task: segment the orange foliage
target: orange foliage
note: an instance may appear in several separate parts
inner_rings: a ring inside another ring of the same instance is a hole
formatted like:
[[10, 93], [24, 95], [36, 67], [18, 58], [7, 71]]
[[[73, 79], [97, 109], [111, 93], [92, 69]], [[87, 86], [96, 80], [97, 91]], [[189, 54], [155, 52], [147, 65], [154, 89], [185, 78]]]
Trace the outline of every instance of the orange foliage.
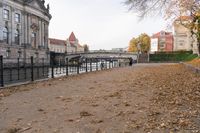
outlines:
[[200, 58], [198, 58], [193, 60], [189, 62], [188, 63], [190, 64], [197, 67], [200, 67]]

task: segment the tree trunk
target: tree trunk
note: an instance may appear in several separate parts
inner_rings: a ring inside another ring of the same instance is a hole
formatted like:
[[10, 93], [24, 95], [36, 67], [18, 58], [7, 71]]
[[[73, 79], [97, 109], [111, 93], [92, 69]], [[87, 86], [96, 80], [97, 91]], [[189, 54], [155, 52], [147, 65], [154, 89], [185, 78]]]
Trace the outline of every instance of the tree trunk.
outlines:
[[200, 58], [200, 40], [199, 38], [197, 42], [198, 51], [198, 55]]

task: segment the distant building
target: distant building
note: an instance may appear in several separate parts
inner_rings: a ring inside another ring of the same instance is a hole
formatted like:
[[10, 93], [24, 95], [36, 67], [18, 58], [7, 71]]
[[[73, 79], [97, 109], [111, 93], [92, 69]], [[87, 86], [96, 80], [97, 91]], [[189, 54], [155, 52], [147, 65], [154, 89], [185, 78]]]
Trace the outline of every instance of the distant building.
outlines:
[[[159, 51], [166, 51], [170, 52], [168, 51], [173, 51], [173, 36], [172, 32], [161, 31], [155, 34], [151, 37], [151, 40], [157, 40], [157, 44], [158, 43], [156, 48], [158, 52]], [[154, 50], [155, 52], [155, 49]]]
[[174, 21], [173, 27], [174, 25], [174, 51], [185, 50], [183, 51], [188, 51], [192, 50], [194, 52], [192, 53], [197, 53], [198, 49], [197, 51], [197, 40], [191, 37], [191, 34], [190, 29], [186, 28], [187, 27], [183, 25], [186, 24], [190, 21], [192, 21], [190, 16], [182, 16], [178, 18]]
[[32, 56], [36, 58], [44, 58], [48, 59], [49, 55], [48, 46], [49, 23], [51, 18], [51, 16], [49, 13], [49, 4], [46, 8], [45, 5], [45, 1], [43, 0], [1, 0], [0, 3], [0, 55], [3, 55], [4, 58], [29, 58]]
[[66, 53], [73, 53], [84, 52], [84, 47], [80, 45], [78, 40], [75, 36], [73, 32], [72, 32], [68, 39], [67, 40], [63, 40], [57, 39], [49, 38], [49, 48], [50, 52], [62, 54], [63, 52], [63, 54]]
[[59, 53], [65, 53], [66, 51], [66, 41], [64, 40], [57, 39], [49, 38], [49, 48], [50, 52]]
[[72, 32], [66, 42], [67, 48], [67, 52], [70, 53], [84, 52], [84, 47], [79, 44], [79, 40], [75, 37], [74, 33]]

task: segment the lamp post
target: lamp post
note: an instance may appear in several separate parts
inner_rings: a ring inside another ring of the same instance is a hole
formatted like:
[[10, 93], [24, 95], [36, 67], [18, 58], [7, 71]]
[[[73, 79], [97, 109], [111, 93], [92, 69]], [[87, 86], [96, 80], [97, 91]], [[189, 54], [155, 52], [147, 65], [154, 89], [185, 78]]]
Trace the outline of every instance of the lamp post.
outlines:
[[137, 44], [137, 63], [139, 63], [139, 57], [141, 50], [141, 43], [139, 41]]

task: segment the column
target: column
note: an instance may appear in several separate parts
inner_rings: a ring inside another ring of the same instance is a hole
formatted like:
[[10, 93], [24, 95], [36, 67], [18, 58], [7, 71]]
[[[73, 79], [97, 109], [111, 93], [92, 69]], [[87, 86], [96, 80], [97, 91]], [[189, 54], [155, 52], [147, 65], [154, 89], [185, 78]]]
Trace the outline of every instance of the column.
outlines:
[[45, 44], [44, 42], [45, 40], [44, 39], [45, 33], [44, 29], [45, 31], [45, 23], [42, 19], [41, 28], [41, 32], [42, 30], [41, 35], [41, 40], [42, 44], [41, 44], [44, 48]]
[[46, 24], [45, 31], [44, 29], [45, 32], [44, 34], [45, 38], [45, 42], [44, 40], [45, 43], [44, 45], [46, 50], [48, 48], [48, 44], [49, 32], [49, 24]]
[[26, 24], [27, 26], [27, 15], [25, 11], [22, 11], [21, 16], [21, 24], [22, 28], [21, 29], [21, 35], [20, 33], [21, 37], [21, 42], [24, 46], [25, 43], [27, 43], [27, 37], [26, 39], [27, 35], [27, 31], [26, 28], [27, 30]]
[[27, 29], [27, 38], [26, 36], [27, 40], [27, 43], [30, 44], [31, 44], [31, 33], [30, 29], [31, 21], [30, 15], [31, 14], [27, 13], [27, 27], [26, 25]]
[[[3, 19], [0, 19], [0, 40], [3, 40], [3, 28], [4, 26]], [[3, 5], [1, 1], [0, 3], [0, 16], [4, 17], [3, 16]]]
[[10, 35], [11, 40], [10, 44], [13, 45], [14, 45], [15, 41], [15, 26], [16, 28], [15, 23], [15, 10], [12, 6], [10, 12], [11, 12], [10, 15], [11, 15], [10, 18], [11, 18], [10, 23], [11, 21]]

